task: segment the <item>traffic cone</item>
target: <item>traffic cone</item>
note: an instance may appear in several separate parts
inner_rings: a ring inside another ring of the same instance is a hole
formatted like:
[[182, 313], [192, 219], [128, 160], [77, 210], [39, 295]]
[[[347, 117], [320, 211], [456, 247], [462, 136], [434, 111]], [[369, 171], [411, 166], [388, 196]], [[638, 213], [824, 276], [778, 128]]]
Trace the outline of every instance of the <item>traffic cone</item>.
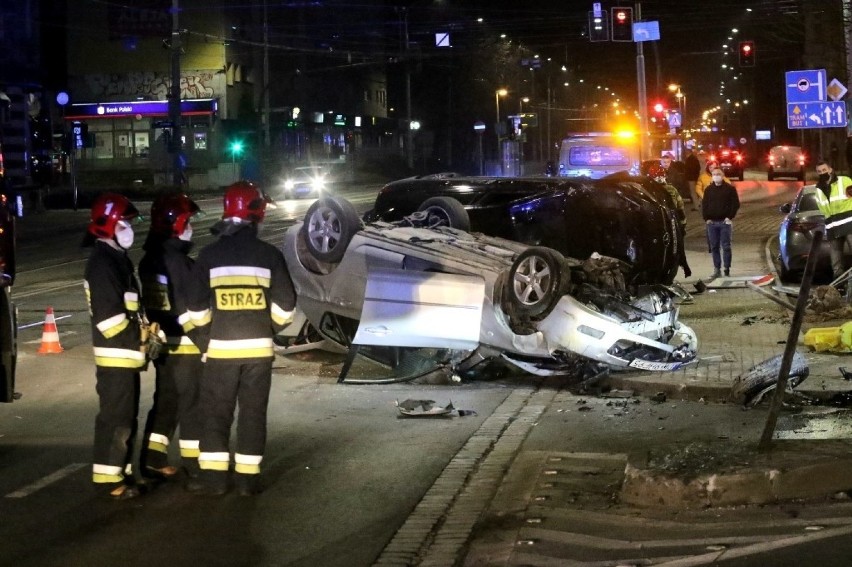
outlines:
[[52, 306], [46, 309], [46, 315], [44, 323], [42, 342], [38, 352], [40, 354], [51, 354], [60, 353], [64, 350], [59, 343], [59, 339]]

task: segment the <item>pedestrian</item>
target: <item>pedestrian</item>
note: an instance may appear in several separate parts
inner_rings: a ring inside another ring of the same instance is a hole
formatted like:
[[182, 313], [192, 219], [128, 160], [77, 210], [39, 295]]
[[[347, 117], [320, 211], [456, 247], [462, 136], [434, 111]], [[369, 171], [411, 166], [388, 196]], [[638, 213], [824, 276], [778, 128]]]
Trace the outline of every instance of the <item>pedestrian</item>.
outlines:
[[675, 187], [682, 199], [686, 197], [690, 198], [689, 187], [686, 178], [686, 170], [684, 162], [674, 159], [674, 155], [669, 152], [665, 152], [661, 157], [660, 164], [665, 172], [667, 183]]
[[721, 270], [724, 265], [724, 275], [729, 277], [732, 258], [731, 244], [732, 240], [732, 222], [736, 215], [740, 205], [736, 189], [730, 182], [726, 182], [721, 169], [716, 167], [711, 170], [712, 183], [705, 189], [702, 201], [702, 215], [706, 225], [706, 235], [709, 249], [713, 259], [714, 269], [711, 280], [722, 276]]
[[817, 204], [825, 219], [826, 238], [829, 242], [832, 271], [835, 279], [840, 278], [845, 270], [843, 259], [844, 245], [848, 246], [852, 251], [852, 199], [850, 195], [852, 183], [852, 179], [845, 176], [838, 176], [827, 161], [821, 159], [816, 166], [816, 172], [818, 176], [816, 196]]
[[260, 476], [266, 440], [267, 407], [270, 390], [273, 357], [273, 335], [290, 322], [295, 305], [295, 292], [282, 254], [278, 248], [259, 239], [258, 228], [264, 217], [267, 201], [261, 191], [252, 183], [241, 181], [228, 186], [225, 194], [223, 218], [212, 228], [218, 239], [200, 250], [195, 267], [195, 282], [200, 288], [191, 301], [192, 320], [204, 333], [199, 341], [205, 360], [199, 399], [203, 425], [200, 439], [199, 478], [186, 484], [189, 492], [216, 495], [226, 493], [231, 465], [229, 439], [235, 411], [238, 406], [237, 429], [233, 460], [234, 484], [241, 495], [251, 495], [261, 491]]
[[[718, 162], [708, 161], [696, 182], [696, 196], [697, 194], [699, 204], [701, 203], [705, 190], [712, 182], [711, 170], [718, 168]], [[723, 179], [726, 183], [732, 184], [731, 180], [724, 176]]]
[[170, 441], [179, 425], [179, 450], [184, 470], [189, 478], [198, 477], [199, 438], [201, 426], [198, 414], [198, 385], [202, 371], [201, 352], [188, 335], [191, 325], [187, 311], [189, 289], [194, 261], [188, 255], [192, 246], [192, 217], [200, 211], [198, 205], [185, 194], [165, 194], [154, 200], [151, 209], [151, 225], [144, 247], [145, 253], [139, 264], [139, 272], [146, 315], [150, 321], [158, 323], [166, 338], [164, 347], [158, 357], [153, 360], [156, 373], [155, 389], [152, 406], [149, 411], [144, 432], [145, 445], [141, 455], [141, 474], [156, 479], [167, 479], [177, 475], [179, 468], [169, 465], [168, 452]]
[[132, 262], [127, 253], [134, 241], [134, 233], [130, 222], [138, 216], [137, 208], [124, 196], [107, 192], [96, 197], [91, 208], [91, 219], [82, 245], [92, 248], [85, 269], [84, 286], [91, 319], [92, 339], [96, 369], [96, 389], [99, 400], [99, 411], [95, 420], [93, 469], [93, 482], [98, 493], [113, 499], [122, 500], [140, 496], [139, 485], [134, 481], [132, 464], [140, 391], [140, 371], [146, 366], [146, 359], [141, 347], [141, 332], [139, 310], [139, 287]]
[[687, 155], [684, 161], [685, 165], [685, 177], [688, 184], [690, 194], [692, 201], [692, 211], [698, 210], [698, 206], [700, 203], [696, 190], [696, 184], [701, 172], [701, 165], [699, 160], [695, 153], [691, 148], [686, 148]]
[[648, 176], [657, 187], [662, 187], [666, 192], [668, 196], [667, 200], [670, 207], [674, 209], [678, 222], [677, 246], [678, 264], [682, 269], [686, 278], [691, 277], [691, 270], [688, 264], [685, 252], [684, 241], [687, 223], [684, 203], [679, 193], [675, 187], [667, 182], [666, 172], [660, 164], [653, 164], [649, 167]]

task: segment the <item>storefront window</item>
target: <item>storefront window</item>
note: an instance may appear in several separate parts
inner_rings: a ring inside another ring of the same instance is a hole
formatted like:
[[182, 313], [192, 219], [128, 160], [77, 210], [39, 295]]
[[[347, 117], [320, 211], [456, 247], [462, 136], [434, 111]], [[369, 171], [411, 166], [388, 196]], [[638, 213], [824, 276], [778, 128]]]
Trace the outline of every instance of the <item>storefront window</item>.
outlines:
[[147, 158], [149, 153], [149, 132], [134, 132], [134, 155], [144, 158]]

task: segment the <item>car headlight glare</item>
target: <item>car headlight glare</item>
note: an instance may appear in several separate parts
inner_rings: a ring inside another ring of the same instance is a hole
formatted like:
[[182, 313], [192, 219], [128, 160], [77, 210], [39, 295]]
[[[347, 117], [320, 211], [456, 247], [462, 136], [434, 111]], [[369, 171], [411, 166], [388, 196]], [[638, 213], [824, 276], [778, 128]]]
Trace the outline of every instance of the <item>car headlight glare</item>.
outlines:
[[293, 181], [291, 180], [287, 180], [284, 184], [284, 188], [288, 190], [292, 190], [293, 189], [295, 185]]

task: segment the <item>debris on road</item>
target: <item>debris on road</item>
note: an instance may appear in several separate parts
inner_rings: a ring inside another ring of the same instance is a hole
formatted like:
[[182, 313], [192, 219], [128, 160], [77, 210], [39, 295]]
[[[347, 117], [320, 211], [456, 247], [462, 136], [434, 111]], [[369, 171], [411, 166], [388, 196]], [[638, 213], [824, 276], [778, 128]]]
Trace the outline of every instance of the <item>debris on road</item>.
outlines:
[[809, 330], [804, 334], [803, 341], [805, 345], [811, 347], [815, 352], [852, 353], [852, 321], [843, 324], [837, 327], [831, 327], [813, 328]]
[[401, 402], [396, 401], [396, 405], [400, 414], [406, 417], [436, 417], [457, 416], [461, 417], [465, 416], [476, 415], [476, 412], [472, 410], [456, 410], [451, 400], [445, 407], [438, 406], [434, 400], [421, 400], [407, 399]]

